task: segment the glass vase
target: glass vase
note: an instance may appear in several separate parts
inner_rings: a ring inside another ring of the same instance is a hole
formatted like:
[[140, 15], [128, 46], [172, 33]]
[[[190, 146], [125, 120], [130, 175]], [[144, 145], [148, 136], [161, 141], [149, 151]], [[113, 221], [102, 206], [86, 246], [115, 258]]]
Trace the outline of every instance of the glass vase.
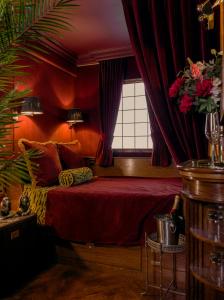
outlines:
[[205, 133], [207, 140], [208, 138], [209, 143], [211, 146], [210, 157], [210, 161], [211, 159], [210, 165], [212, 168], [215, 167], [215, 163], [219, 161], [218, 157], [219, 157], [218, 153], [219, 136], [220, 132], [219, 117], [219, 113], [217, 112], [211, 112], [213, 113], [208, 113], [206, 114], [205, 129]]

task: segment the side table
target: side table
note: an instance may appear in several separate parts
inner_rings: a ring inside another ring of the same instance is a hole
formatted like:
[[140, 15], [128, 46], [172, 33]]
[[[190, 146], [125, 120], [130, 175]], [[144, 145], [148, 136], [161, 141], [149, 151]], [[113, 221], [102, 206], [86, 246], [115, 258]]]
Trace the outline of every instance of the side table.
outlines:
[[[178, 245], [168, 245], [162, 244], [157, 241], [157, 235], [158, 234], [154, 233], [148, 235], [146, 232], [145, 237], [146, 262], [146, 290], [144, 294], [147, 295], [149, 294], [149, 288], [159, 289], [159, 294], [160, 300], [165, 299], [166, 296], [169, 292], [184, 296], [187, 295], [182, 291], [177, 289], [176, 272], [176, 255], [179, 253], [183, 252], [185, 248], [185, 245], [184, 236], [180, 236]], [[158, 253], [159, 255], [159, 267], [160, 265], [159, 273], [160, 271], [159, 278], [159, 285], [155, 285], [155, 284], [149, 282], [149, 276], [148, 267], [149, 261], [148, 252], [148, 248], [149, 248], [153, 251]], [[166, 253], [170, 253], [172, 256], [172, 279], [166, 288], [163, 285], [163, 254]]]

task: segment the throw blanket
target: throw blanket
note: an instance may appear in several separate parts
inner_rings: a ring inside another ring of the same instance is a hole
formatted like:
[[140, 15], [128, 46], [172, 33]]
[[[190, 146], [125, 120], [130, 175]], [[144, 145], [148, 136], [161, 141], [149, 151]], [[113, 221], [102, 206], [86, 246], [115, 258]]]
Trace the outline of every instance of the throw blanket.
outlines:
[[182, 183], [180, 178], [144, 178], [122, 177], [99, 177], [83, 184], [70, 187], [58, 187], [49, 191], [47, 197], [46, 224], [52, 226], [57, 236], [63, 239], [79, 242], [92, 242], [96, 244], [137, 245], [144, 242], [144, 234], [146, 230], [149, 233], [155, 231], [155, 214], [168, 213], [172, 206], [175, 195], [181, 191]]
[[25, 185], [24, 188], [22, 195], [24, 196], [28, 196], [30, 200], [30, 206], [31, 212], [36, 214], [37, 216], [37, 223], [41, 224], [45, 224], [46, 205], [47, 195], [48, 191], [53, 189], [57, 187], [56, 186], [50, 187], [38, 187], [34, 188], [30, 185]]

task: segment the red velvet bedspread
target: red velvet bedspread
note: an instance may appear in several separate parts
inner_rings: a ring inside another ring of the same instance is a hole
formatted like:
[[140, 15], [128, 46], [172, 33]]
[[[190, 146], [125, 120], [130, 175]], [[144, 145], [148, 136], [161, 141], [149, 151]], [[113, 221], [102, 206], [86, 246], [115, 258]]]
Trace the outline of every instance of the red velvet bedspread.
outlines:
[[63, 239], [79, 242], [91, 242], [99, 244], [130, 245], [136, 245], [144, 243], [144, 231], [151, 232], [155, 231], [155, 215], [161, 213], [168, 213], [174, 201], [174, 195], [180, 192], [182, 184], [180, 178], [157, 178], [105, 177], [101, 177], [90, 182], [68, 188], [59, 187], [48, 192], [46, 215], [46, 223], [54, 228], [56, 235]]

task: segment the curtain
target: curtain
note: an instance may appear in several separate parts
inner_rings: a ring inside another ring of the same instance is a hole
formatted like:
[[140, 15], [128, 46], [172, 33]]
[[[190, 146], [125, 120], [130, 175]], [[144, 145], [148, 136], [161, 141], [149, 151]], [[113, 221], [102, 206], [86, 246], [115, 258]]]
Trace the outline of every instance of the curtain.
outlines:
[[[205, 33], [202, 27], [198, 21], [196, 6], [200, 0], [137, 0], [122, 0], [127, 25], [132, 46], [141, 75], [145, 85], [148, 96], [148, 105], [155, 129], [155, 131], [160, 132], [175, 163], [179, 163], [191, 159], [198, 159], [207, 157], [207, 149], [206, 140], [204, 136], [204, 116], [199, 114], [181, 114], [172, 102], [168, 95], [169, 86], [175, 79], [177, 73], [184, 68], [186, 62], [186, 58], [189, 57], [194, 61], [205, 59], [207, 58], [211, 48], [215, 48], [217, 44], [214, 33], [209, 32]], [[169, 155], [167, 151], [163, 151], [163, 147], [156, 147], [153, 156], [154, 156], [153, 163], [157, 165], [161, 165], [163, 161], [169, 160]]]
[[97, 152], [97, 161], [100, 166], [106, 167], [112, 165], [113, 158], [111, 145], [112, 147], [113, 135], [114, 131], [120, 102], [123, 80], [125, 73], [125, 67], [126, 63], [124, 57], [119, 59], [114, 59], [100, 62], [100, 79], [99, 77], [100, 85], [100, 105], [101, 127], [101, 140], [100, 140]]
[[157, 166], [168, 167], [171, 163], [171, 156], [167, 147], [164, 139], [160, 129], [156, 120], [154, 112], [153, 112], [148, 98], [147, 91], [146, 92], [146, 97], [148, 109], [150, 124], [151, 133], [151, 137], [153, 144], [152, 160], [151, 161], [152, 165]]

